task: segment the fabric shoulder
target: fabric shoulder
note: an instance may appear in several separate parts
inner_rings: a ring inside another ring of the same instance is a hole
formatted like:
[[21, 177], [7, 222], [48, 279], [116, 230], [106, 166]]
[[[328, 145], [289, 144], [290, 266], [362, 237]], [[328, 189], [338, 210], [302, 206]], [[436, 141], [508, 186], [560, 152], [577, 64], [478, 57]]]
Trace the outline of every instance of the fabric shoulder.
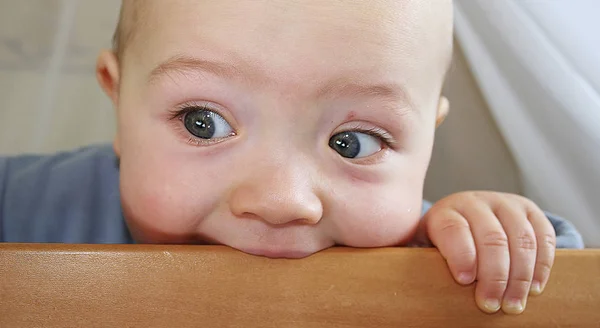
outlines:
[[118, 160], [110, 145], [95, 145], [70, 151], [47, 155], [23, 155], [12, 157], [0, 158], [0, 240], [7, 242], [111, 243], [124, 243], [130, 240], [122, 217], [118, 184]]
[[582, 236], [573, 224], [569, 221], [561, 217], [554, 214], [548, 212], [544, 212], [546, 216], [553, 226], [556, 234], [556, 248], [575, 249], [581, 249], [586, 248]]

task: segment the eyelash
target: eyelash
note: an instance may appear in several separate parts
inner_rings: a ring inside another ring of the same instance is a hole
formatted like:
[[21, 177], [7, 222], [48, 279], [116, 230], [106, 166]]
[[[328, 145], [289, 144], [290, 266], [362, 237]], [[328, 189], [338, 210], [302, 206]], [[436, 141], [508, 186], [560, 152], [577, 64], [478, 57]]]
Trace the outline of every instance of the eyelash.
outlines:
[[182, 118], [187, 114], [194, 111], [201, 110], [206, 110], [215, 112], [220, 115], [221, 115], [218, 111], [212, 108], [211, 108], [206, 104], [202, 104], [200, 105], [196, 103], [185, 103], [178, 106], [171, 111], [169, 116], [170, 120], [180, 119]]
[[374, 137], [380, 139], [384, 143], [387, 148], [395, 149], [397, 144], [396, 140], [395, 140], [390, 133], [380, 128], [370, 126], [366, 126], [360, 123], [357, 123], [348, 129], [341, 130], [341, 131], [334, 134], [334, 135], [338, 133], [345, 132], [350, 132], [363, 133]]
[[[360, 123], [356, 123], [349, 128], [336, 133], [349, 132], [363, 133], [372, 136], [381, 140], [387, 148], [395, 149], [397, 143], [390, 133], [380, 128], [369, 126], [365, 126], [365, 124]], [[169, 115], [169, 121], [176, 120], [182, 123], [182, 120], [188, 113], [199, 110], [203, 110], [212, 111], [222, 116], [224, 116], [219, 111], [213, 108], [206, 103], [200, 104], [192, 102], [187, 103], [183, 103], [172, 110]], [[186, 135], [188, 143], [198, 146], [203, 145], [208, 145], [220, 142], [222, 140], [210, 140], [200, 139], [190, 135], [185, 127], [181, 124], [177, 124], [177, 127]]]

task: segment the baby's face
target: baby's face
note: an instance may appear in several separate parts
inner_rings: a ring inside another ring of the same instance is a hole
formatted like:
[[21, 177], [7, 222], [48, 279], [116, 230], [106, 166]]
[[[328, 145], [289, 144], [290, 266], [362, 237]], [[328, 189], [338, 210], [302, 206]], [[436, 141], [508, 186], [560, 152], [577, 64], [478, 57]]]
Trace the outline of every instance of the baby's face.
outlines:
[[181, 0], [177, 1], [146, 1], [144, 19], [121, 64], [119, 91], [113, 95], [118, 107], [118, 137], [114, 144], [120, 158], [121, 194], [124, 213], [135, 240], [150, 243], [221, 243], [249, 253], [277, 257], [302, 257], [334, 245], [374, 247], [402, 244], [412, 237], [420, 217], [423, 184], [431, 153], [441, 87], [451, 40], [450, 3], [423, 1], [314, 1]]

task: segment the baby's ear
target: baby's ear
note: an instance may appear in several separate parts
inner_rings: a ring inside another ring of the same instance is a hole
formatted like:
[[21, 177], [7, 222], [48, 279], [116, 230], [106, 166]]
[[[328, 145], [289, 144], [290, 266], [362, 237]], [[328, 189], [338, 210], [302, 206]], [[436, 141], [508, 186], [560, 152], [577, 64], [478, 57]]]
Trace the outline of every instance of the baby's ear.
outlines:
[[[96, 73], [97, 79], [101, 87], [113, 103], [114, 109], [118, 108], [120, 75], [118, 60], [114, 52], [109, 50], [103, 50], [97, 58]], [[120, 149], [118, 133], [113, 142], [113, 148], [117, 156], [120, 157]]]
[[96, 67], [96, 73], [97, 79], [100, 85], [109, 98], [111, 99], [115, 108], [117, 108], [119, 96], [119, 90], [120, 74], [118, 60], [114, 52], [109, 50], [103, 50], [98, 57]]
[[449, 101], [446, 97], [442, 96], [441, 96], [439, 101], [438, 108], [436, 116], [436, 128], [440, 126], [443, 123], [447, 116], [449, 111], [449, 107], [450, 107]]

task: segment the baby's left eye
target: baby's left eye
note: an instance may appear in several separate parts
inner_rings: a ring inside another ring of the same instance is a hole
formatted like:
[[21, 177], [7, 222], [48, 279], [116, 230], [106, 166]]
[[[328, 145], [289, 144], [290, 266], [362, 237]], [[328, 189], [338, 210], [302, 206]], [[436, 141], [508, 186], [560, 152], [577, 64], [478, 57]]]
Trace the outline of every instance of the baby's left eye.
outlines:
[[361, 158], [369, 156], [381, 151], [382, 147], [382, 141], [377, 137], [365, 133], [353, 131], [349, 131], [347, 132], [342, 132], [335, 135], [329, 140], [329, 146], [343, 157], [346, 158]]

